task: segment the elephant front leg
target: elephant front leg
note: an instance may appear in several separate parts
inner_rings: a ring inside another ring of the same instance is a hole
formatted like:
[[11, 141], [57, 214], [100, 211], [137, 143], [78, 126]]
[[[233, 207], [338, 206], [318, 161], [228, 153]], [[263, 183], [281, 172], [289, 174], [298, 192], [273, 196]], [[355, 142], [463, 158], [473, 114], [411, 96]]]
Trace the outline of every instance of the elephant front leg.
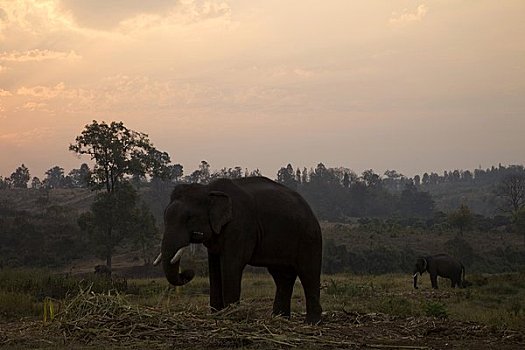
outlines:
[[231, 257], [226, 255], [221, 255], [221, 271], [222, 293], [222, 300], [225, 307], [231, 304], [238, 303], [240, 299], [242, 274], [245, 265], [240, 264], [240, 263]]
[[274, 280], [276, 287], [276, 292], [273, 307], [273, 314], [281, 316], [290, 317], [291, 313], [291, 299], [296, 278], [297, 278], [297, 274], [294, 270], [281, 268], [282, 269], [274, 268], [269, 268], [268, 270], [272, 276]]
[[434, 289], [438, 289], [437, 276], [437, 274], [431, 274], [430, 276], [432, 288]]
[[225, 306], [223, 301], [222, 288], [221, 266], [220, 259], [219, 255], [208, 253], [209, 271], [210, 295], [210, 305], [213, 311], [217, 311], [223, 309]]

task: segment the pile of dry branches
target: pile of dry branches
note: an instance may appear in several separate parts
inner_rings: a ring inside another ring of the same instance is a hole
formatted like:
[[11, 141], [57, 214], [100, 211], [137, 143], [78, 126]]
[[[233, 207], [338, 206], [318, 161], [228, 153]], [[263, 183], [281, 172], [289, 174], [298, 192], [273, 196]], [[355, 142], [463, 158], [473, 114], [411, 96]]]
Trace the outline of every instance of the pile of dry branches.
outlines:
[[325, 326], [321, 327], [304, 325], [302, 316], [294, 317], [290, 320], [279, 318], [259, 317], [268, 312], [256, 304], [247, 302], [232, 306], [212, 315], [207, 310], [189, 309], [170, 313], [164, 309], [132, 305], [123, 297], [117, 293], [97, 294], [85, 290], [71, 300], [62, 310], [53, 326], [68, 339], [84, 343], [134, 343], [139, 342], [200, 345], [197, 347], [240, 347], [250, 345], [276, 345], [288, 347], [314, 345], [319, 348], [325, 346], [330, 349], [336, 346], [346, 347], [358, 345], [335, 329]]

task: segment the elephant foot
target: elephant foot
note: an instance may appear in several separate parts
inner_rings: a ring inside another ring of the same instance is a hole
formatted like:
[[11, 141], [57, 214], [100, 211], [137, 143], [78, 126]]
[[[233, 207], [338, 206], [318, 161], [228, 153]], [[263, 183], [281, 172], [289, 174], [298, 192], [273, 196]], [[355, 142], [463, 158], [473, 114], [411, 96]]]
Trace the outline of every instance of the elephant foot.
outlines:
[[321, 325], [322, 323], [321, 315], [307, 315], [305, 322], [306, 324], [313, 325]]
[[272, 312], [272, 316], [275, 317], [279, 317], [284, 318], [289, 320], [291, 317], [291, 316], [288, 312], [288, 314], [281, 312]]

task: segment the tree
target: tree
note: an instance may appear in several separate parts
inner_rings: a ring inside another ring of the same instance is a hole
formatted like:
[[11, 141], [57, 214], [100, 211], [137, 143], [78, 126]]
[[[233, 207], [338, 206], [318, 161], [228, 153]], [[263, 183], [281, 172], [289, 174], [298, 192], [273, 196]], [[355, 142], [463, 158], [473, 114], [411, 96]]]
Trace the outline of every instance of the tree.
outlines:
[[170, 177], [176, 184], [182, 178], [183, 174], [183, 166], [180, 164], [169, 165], [170, 171]]
[[516, 172], [505, 177], [501, 182], [497, 191], [499, 196], [503, 199], [504, 205], [503, 210], [510, 213], [513, 217], [517, 214], [519, 210], [525, 207], [525, 174], [520, 172]]
[[147, 135], [126, 128], [122, 122], [113, 122], [109, 125], [104, 122], [100, 123], [95, 121], [86, 126], [81, 135], [76, 138], [75, 143], [69, 146], [70, 150], [80, 155], [89, 155], [95, 163], [90, 183], [93, 190], [102, 189], [106, 191], [98, 193], [91, 207], [91, 211], [81, 216], [78, 223], [84, 231], [88, 232], [93, 246], [106, 260], [107, 267], [111, 268], [112, 257], [115, 248], [132, 232], [136, 232], [133, 228], [136, 223], [133, 219], [136, 213], [137, 194], [125, 177], [134, 175], [143, 176], [147, 174], [156, 178], [168, 177], [169, 155], [156, 149], [149, 140]]
[[115, 248], [120, 245], [125, 238], [132, 238], [131, 232], [136, 232], [135, 206], [138, 196], [136, 192], [129, 183], [120, 183], [117, 190], [110, 192], [100, 192], [97, 194], [89, 212], [84, 213], [78, 218], [78, 223], [82, 231], [87, 233], [88, 238], [95, 253], [106, 260], [106, 264], [111, 270], [112, 262], [112, 258]]
[[303, 185], [307, 183], [309, 179], [308, 178], [308, 172], [306, 167], [304, 167], [303, 170], [302, 175], [301, 182]]
[[154, 245], [159, 234], [159, 231], [155, 223], [155, 218], [145, 203], [142, 203], [140, 207], [135, 208], [135, 214], [133, 217], [136, 223], [133, 227], [134, 231], [133, 238], [133, 243], [135, 247], [140, 249], [145, 266], [151, 263], [149, 251]]
[[349, 188], [350, 184], [350, 177], [348, 172], [345, 172], [344, 174], [343, 181], [342, 183], [345, 188]]
[[245, 172], [245, 176], [252, 176], [250, 177], [258, 176], [262, 176], [262, 174], [260, 170], [258, 169], [254, 169], [256, 170], [252, 170], [248, 175], [248, 171]]
[[516, 214], [514, 220], [514, 225], [518, 233], [523, 235], [524, 239], [524, 244], [525, 242], [525, 208], [521, 208]]
[[207, 161], [203, 160], [200, 164], [198, 169], [191, 173], [187, 179], [188, 182], [193, 183], [208, 184], [211, 178], [210, 167], [209, 163]]
[[81, 164], [81, 165], [79, 169], [73, 169], [69, 172], [68, 177], [69, 177], [71, 182], [71, 186], [75, 188], [85, 188], [89, 187], [91, 175], [91, 171], [86, 163]]
[[45, 172], [46, 177], [43, 181], [45, 187], [50, 188], [59, 188], [63, 187], [64, 181], [64, 170], [63, 168], [58, 166], [54, 166], [54, 167], [50, 169]]
[[297, 188], [297, 183], [292, 165], [288, 163], [287, 167], [281, 167], [277, 174], [277, 182], [281, 183], [290, 188], [295, 189]]
[[301, 184], [302, 177], [301, 176], [301, 171], [298, 166], [296, 172], [295, 179], [297, 183], [297, 184]]
[[429, 174], [425, 172], [423, 175], [422, 179], [421, 181], [423, 185], [429, 185], [430, 183], [430, 178]]
[[368, 187], [376, 187], [380, 186], [382, 181], [380, 176], [377, 174], [371, 169], [370, 169], [363, 172], [362, 175], [363, 180]]
[[0, 189], [5, 189], [9, 188], [10, 182], [9, 178], [5, 178], [5, 179], [0, 176]]
[[135, 174], [162, 177], [168, 176], [169, 172], [167, 167], [170, 161], [169, 155], [156, 149], [150, 141], [147, 134], [134, 131], [125, 127], [122, 122], [113, 122], [109, 125], [104, 122], [99, 123], [94, 120], [92, 124], [86, 125], [80, 136], [76, 137], [74, 144], [70, 144], [69, 149], [80, 155], [88, 155], [95, 163], [92, 173], [92, 188], [97, 189], [105, 188], [107, 192], [112, 192], [124, 180], [126, 175], [131, 176]]
[[404, 190], [401, 193], [399, 199], [399, 211], [404, 215], [410, 217], [431, 217], [433, 213], [434, 209], [434, 202], [430, 194], [426, 192], [422, 192], [418, 191], [417, 187], [412, 183], [407, 183]]
[[413, 179], [415, 186], [418, 186], [419, 187], [421, 183], [421, 179], [419, 175], [415, 175]]
[[33, 177], [32, 181], [31, 182], [31, 188], [34, 189], [39, 189], [43, 187], [42, 184], [41, 180], [37, 177]]
[[30, 174], [28, 168], [23, 164], [19, 167], [11, 174], [10, 179], [13, 185], [13, 187], [18, 188], [27, 188], [27, 183], [29, 182], [30, 178]]
[[473, 221], [473, 215], [467, 205], [462, 204], [457, 210], [449, 214], [448, 219], [449, 223], [454, 227], [458, 228], [460, 236], [462, 235], [464, 230], [469, 228]]

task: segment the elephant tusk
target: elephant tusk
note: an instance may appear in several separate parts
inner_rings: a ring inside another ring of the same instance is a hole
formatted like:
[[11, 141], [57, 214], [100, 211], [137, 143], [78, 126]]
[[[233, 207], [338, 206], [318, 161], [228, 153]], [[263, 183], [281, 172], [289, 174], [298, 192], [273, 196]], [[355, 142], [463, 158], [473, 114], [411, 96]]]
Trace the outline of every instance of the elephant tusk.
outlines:
[[184, 247], [183, 247], [178, 250], [170, 261], [171, 264], [175, 264], [178, 260], [179, 261], [184, 251], [187, 247], [188, 246]]
[[416, 272], [413, 276], [413, 278], [416, 278], [418, 273]]
[[162, 257], [162, 252], [161, 252], [154, 261], [153, 264], [153, 266], [157, 266], [161, 261]]

